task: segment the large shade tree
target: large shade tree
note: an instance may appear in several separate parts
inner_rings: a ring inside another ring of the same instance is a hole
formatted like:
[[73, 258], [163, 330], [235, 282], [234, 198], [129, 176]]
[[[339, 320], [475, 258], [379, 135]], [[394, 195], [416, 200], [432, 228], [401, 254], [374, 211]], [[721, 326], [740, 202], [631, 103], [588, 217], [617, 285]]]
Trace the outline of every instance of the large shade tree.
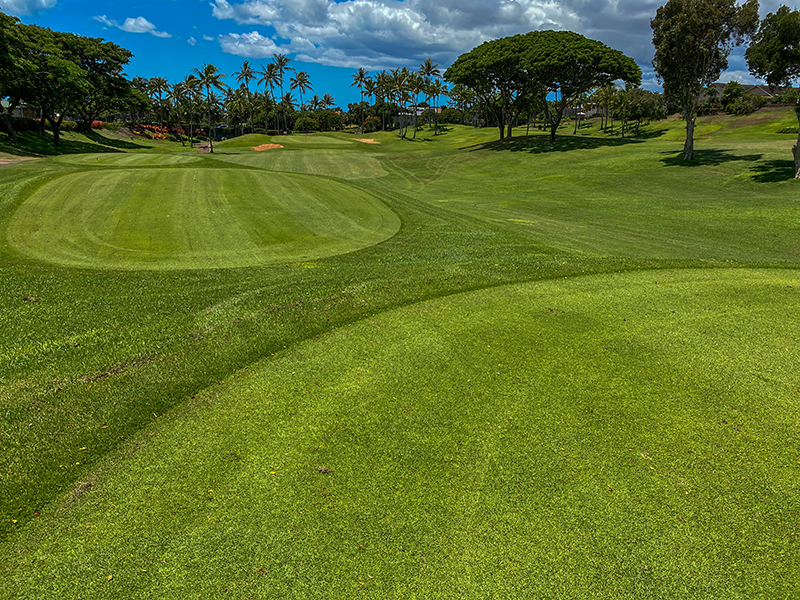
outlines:
[[[745, 54], [751, 72], [766, 81], [771, 89], [789, 85], [800, 77], [800, 11], [791, 9], [784, 5], [775, 12], [768, 14], [761, 23], [752, 41]], [[800, 132], [797, 142], [792, 149], [794, 158], [795, 178], [800, 179]], [[800, 126], [800, 97], [795, 110]]]
[[573, 32], [565, 31], [535, 31], [487, 42], [459, 57], [445, 73], [445, 80], [471, 88], [481, 100], [483, 105], [495, 115], [500, 131], [500, 138], [510, 138], [513, 124], [518, 114], [530, 104], [531, 97], [535, 97], [542, 103], [550, 129], [550, 138], [553, 142], [564, 112], [579, 96], [614, 80], [621, 80], [631, 84], [639, 84], [642, 72], [633, 60], [617, 50]]
[[695, 118], [699, 101], [704, 89], [719, 78], [728, 65], [728, 60], [732, 47], [742, 44], [756, 29], [758, 22], [758, 0], [749, 0], [738, 6], [734, 0], [670, 0], [658, 9], [656, 15], [651, 21], [655, 51], [653, 65], [663, 86], [668, 102], [680, 108], [686, 123], [686, 138], [683, 151], [685, 160], [692, 160], [694, 156], [693, 138]]

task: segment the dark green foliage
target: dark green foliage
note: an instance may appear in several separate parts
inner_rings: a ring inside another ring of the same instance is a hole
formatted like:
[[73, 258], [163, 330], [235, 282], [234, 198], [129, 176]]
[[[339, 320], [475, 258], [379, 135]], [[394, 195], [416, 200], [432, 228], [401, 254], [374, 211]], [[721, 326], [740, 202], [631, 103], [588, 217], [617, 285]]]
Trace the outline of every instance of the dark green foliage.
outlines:
[[294, 124], [294, 130], [301, 132], [306, 132], [317, 131], [319, 128], [318, 124], [315, 119], [308, 117], [304, 116], [297, 119]]
[[[745, 54], [751, 72], [767, 81], [768, 85], [772, 88], [789, 85], [800, 76], [800, 11], [790, 9], [786, 6], [781, 6], [776, 13], [769, 13], [761, 23], [753, 39]], [[800, 178], [800, 134], [797, 143], [793, 148], [796, 178]], [[800, 100], [798, 99], [795, 110], [800, 124]]]
[[[587, 93], [596, 87], [620, 79], [628, 83], [637, 84], [641, 81], [641, 71], [633, 60], [620, 52], [576, 33], [567, 31], [535, 31], [527, 34], [508, 37], [488, 42], [459, 57], [445, 73], [445, 78], [454, 83], [463, 85], [473, 90], [481, 99], [483, 104], [493, 112], [501, 130], [501, 138], [510, 137], [511, 127], [517, 116], [534, 97], [543, 103], [553, 139], [566, 107], [581, 94]], [[549, 94], [556, 94], [557, 100], [547, 100]]]
[[323, 110], [316, 113], [316, 118], [318, 125], [320, 131], [337, 131], [343, 128], [343, 120], [341, 115], [331, 110]]
[[669, 102], [680, 107], [687, 126], [684, 156], [687, 161], [693, 158], [693, 134], [694, 120], [702, 90], [718, 79], [721, 72], [726, 69], [731, 48], [744, 42], [754, 31], [758, 22], [758, 0], [748, 0], [739, 7], [734, 0], [669, 0], [664, 6], [660, 7], [651, 22], [655, 52], [653, 63]]

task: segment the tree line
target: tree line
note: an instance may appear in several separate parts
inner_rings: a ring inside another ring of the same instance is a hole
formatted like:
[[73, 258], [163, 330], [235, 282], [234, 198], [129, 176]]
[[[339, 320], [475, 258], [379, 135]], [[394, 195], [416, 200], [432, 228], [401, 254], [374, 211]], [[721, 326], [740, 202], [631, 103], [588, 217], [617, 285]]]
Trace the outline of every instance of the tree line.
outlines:
[[[364, 68], [356, 70], [350, 86], [358, 89], [362, 100], [341, 111], [330, 94], [307, 96], [314, 89], [307, 73], [292, 68], [288, 56], [276, 54], [266, 66], [254, 67], [247, 60], [234, 76], [238, 86], [228, 87], [215, 65], [205, 64], [172, 85], [161, 77], [127, 80], [122, 70], [133, 54], [111, 42], [24, 24], [0, 12], [0, 98], [9, 98], [10, 106], [1, 110], [8, 132], [15, 135], [11, 114], [21, 102], [39, 109], [41, 133], [48, 123], [57, 144], [64, 115], [76, 115], [81, 128], [88, 130], [95, 119], [108, 115], [125, 115], [130, 121], [156, 119], [162, 128], [175, 132], [183, 144], [187, 124], [189, 144], [195, 140], [194, 127], [204, 125], [210, 140], [219, 122], [239, 133], [256, 130], [262, 123], [264, 131], [335, 129], [352, 124], [364, 131], [396, 127], [405, 138], [412, 124], [414, 137], [420, 123], [431, 122], [436, 135], [441, 121], [496, 125], [501, 139], [510, 138], [514, 125], [539, 119], [553, 140], [568, 108], [576, 115], [576, 130], [584, 107], [602, 108], [603, 129], [617, 116], [623, 135], [630, 125], [664, 116], [667, 110], [680, 112], [686, 123], [685, 160], [694, 158], [693, 133], [696, 116], [712, 105], [706, 91], [727, 67], [731, 48], [750, 42], [745, 54], [751, 72], [774, 89], [788, 86], [800, 76], [800, 11], [783, 6], [760, 22], [757, 0], [667, 0], [651, 21], [655, 51], [653, 65], [664, 90], [664, 97], [640, 88], [642, 72], [633, 59], [595, 40], [570, 31], [536, 31], [489, 41], [458, 57], [444, 73], [428, 58], [415, 71], [405, 67], [378, 72], [373, 78]], [[744, 111], [752, 100], [733, 88], [730, 94], [738, 94], [732, 112]], [[800, 133], [793, 151], [798, 178], [800, 174]], [[439, 114], [444, 98], [449, 108]]]

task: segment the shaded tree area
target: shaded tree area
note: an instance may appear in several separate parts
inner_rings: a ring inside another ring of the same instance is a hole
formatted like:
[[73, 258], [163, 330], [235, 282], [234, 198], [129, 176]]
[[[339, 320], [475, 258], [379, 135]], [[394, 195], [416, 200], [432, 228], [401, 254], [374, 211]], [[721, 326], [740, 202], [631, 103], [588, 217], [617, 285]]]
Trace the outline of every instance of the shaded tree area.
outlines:
[[[768, 14], [761, 23], [745, 55], [750, 69], [753, 74], [764, 79], [772, 90], [781, 87], [790, 85], [800, 77], [800, 12], [783, 5], [775, 12]], [[800, 180], [800, 133], [797, 142], [792, 149], [794, 161], [795, 178]], [[794, 105], [800, 131], [800, 98]]]
[[669, 0], [664, 6], [660, 7], [651, 22], [655, 52], [653, 63], [669, 103], [679, 108], [686, 123], [686, 139], [683, 152], [685, 160], [692, 160], [694, 156], [693, 134], [698, 105], [704, 89], [719, 78], [720, 74], [728, 68], [728, 58], [732, 48], [745, 42], [755, 30], [758, 24], [758, 0], [748, 0], [740, 6], [732, 0]]
[[486, 110], [494, 116], [500, 130], [500, 139], [511, 137], [511, 129], [519, 114], [529, 108], [534, 102], [541, 107], [553, 141], [567, 107], [577, 104], [582, 96], [601, 86], [619, 79], [632, 86], [640, 85], [641, 71], [633, 59], [599, 42], [570, 31], [535, 31], [487, 42], [460, 56], [444, 75], [445, 79], [472, 91]]
[[22, 103], [37, 108], [41, 115], [40, 132], [44, 134], [45, 122], [49, 123], [55, 145], [59, 143], [61, 127], [67, 114], [74, 114], [80, 118], [81, 127], [88, 131], [96, 118], [111, 111], [120, 111], [131, 98], [132, 85], [123, 76], [122, 70], [132, 56], [130, 52], [113, 43], [101, 39], [54, 31], [34, 25], [27, 25], [0, 12], [0, 97], [9, 98], [9, 109], [3, 111], [7, 130], [12, 137], [16, 136], [10, 116], [14, 109]]

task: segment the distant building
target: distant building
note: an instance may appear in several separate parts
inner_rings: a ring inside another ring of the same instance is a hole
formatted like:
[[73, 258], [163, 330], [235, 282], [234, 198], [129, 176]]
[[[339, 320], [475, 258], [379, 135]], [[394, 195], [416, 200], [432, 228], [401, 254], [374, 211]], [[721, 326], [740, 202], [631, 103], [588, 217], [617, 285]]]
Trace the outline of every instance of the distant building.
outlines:
[[[37, 117], [36, 110], [24, 103], [20, 103], [14, 110], [12, 113], [12, 117], [19, 118], [28, 118], [32, 119]], [[11, 105], [10, 101], [5, 100], [1, 100], [2, 107], [7, 110]]]
[[[770, 91], [769, 86], [762, 84], [755, 85], [749, 84], [741, 84], [745, 91], [764, 98], [769, 99], [776, 95], [777, 95], [786, 91], [791, 88], [777, 88], [773, 91]], [[716, 82], [708, 86], [717, 90], [717, 97], [721, 98], [724, 90], [728, 83], [729, 82]], [[701, 96], [701, 100], [707, 100], [709, 96], [705, 93]]]

